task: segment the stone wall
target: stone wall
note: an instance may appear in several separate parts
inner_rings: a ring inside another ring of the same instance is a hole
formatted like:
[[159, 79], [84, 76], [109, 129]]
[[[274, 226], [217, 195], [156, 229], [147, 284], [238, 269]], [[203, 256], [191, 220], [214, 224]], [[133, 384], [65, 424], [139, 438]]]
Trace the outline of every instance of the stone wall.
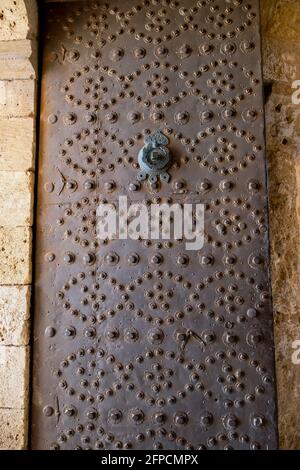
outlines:
[[[0, 263], [0, 449], [17, 449], [26, 448], [29, 398], [29, 346], [32, 220], [35, 147], [35, 126], [37, 8], [35, 0], [1, 0], [0, 5]], [[300, 449], [300, 420], [297, 412], [300, 405], [300, 365], [293, 365], [291, 360], [293, 340], [300, 340], [299, 276], [300, 160], [298, 154], [299, 150], [300, 105], [292, 104], [292, 82], [300, 78], [300, 0], [261, 0], [264, 62], [264, 74], [267, 96], [266, 111], [270, 201], [271, 248], [275, 327], [280, 439], [281, 447], [287, 449]]]
[[31, 276], [31, 251], [33, 208], [33, 191], [35, 152], [35, 129], [37, 50], [37, 8], [35, 0], [1, 0], [0, 5], [0, 220], [0, 449], [21, 449], [27, 446], [27, 431], [29, 396], [29, 344]]

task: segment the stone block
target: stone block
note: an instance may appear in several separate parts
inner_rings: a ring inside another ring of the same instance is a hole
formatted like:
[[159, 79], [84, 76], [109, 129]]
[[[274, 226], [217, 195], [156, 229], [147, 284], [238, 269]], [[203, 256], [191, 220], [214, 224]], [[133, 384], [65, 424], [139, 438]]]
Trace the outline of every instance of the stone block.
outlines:
[[22, 172], [0, 171], [0, 205], [1, 209], [0, 214], [0, 226], [32, 226], [33, 206], [33, 182], [34, 180], [32, 172]]
[[300, 30], [299, 26], [300, 22], [300, 4], [299, 0], [274, 0], [271, 8], [268, 13], [268, 20], [265, 34], [268, 36], [285, 41], [289, 43], [293, 42], [298, 44], [300, 41]]
[[15, 80], [11, 81], [5, 80], [0, 80], [0, 117], [24, 117], [33, 116], [36, 108], [35, 97], [35, 80]]
[[27, 411], [23, 409], [19, 410], [15, 409], [0, 409], [0, 450], [21, 450], [26, 449], [27, 445], [27, 438], [28, 422]]
[[24, 39], [26, 40], [10, 41], [0, 41], [0, 80], [27, 79], [36, 78], [37, 62], [37, 54], [36, 41]]
[[300, 79], [300, 44], [295, 44], [291, 47], [290, 43], [271, 38], [266, 38], [263, 43], [263, 72], [264, 80], [269, 82], [278, 81], [282, 81], [290, 83], [294, 80]]
[[27, 408], [29, 399], [29, 347], [4, 346], [0, 346], [0, 408], [10, 408], [23, 409]]

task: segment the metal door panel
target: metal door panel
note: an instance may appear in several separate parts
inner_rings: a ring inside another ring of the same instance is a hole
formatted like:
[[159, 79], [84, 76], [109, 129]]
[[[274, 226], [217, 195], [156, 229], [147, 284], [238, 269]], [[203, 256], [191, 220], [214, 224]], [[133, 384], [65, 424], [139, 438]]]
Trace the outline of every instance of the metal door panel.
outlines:
[[[123, 449], [273, 449], [277, 446], [274, 358], [269, 267], [266, 172], [258, 0], [144, 1], [125, 0], [120, 2], [84, 2], [47, 4], [43, 29], [44, 38], [38, 178], [35, 299], [33, 361], [32, 445], [35, 449]], [[205, 245], [198, 252], [186, 251], [183, 241], [115, 240], [105, 243], [96, 238], [96, 209], [100, 202], [116, 202], [119, 195], [127, 195], [130, 201], [186, 203], [205, 203]], [[139, 152], [146, 136], [160, 129], [168, 137], [173, 163], [168, 170], [172, 180], [152, 183], [148, 179], [139, 183], [137, 192], [132, 190], [137, 181]], [[133, 264], [131, 254], [137, 254]]]

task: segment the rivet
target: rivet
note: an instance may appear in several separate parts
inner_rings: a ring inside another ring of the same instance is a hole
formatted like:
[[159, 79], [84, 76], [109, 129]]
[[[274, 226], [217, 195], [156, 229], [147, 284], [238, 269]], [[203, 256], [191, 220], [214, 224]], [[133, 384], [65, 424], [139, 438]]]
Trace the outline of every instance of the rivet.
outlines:
[[45, 332], [45, 336], [50, 337], [54, 337], [56, 333], [56, 331], [54, 327], [48, 326], [47, 328], [46, 326]]
[[46, 261], [51, 262], [53, 262], [55, 259], [55, 254], [51, 252], [50, 252], [46, 254], [45, 257]]
[[44, 407], [43, 410], [43, 414], [48, 417], [52, 416], [54, 412], [54, 411], [53, 407], [52, 407], [48, 405]]

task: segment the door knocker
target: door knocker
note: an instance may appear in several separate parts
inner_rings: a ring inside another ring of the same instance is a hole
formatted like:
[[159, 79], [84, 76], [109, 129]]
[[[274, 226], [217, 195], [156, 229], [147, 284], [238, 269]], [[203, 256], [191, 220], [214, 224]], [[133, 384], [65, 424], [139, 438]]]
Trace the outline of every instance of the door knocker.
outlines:
[[156, 183], [159, 179], [165, 182], [169, 182], [170, 176], [167, 170], [170, 166], [171, 162], [171, 155], [169, 149], [166, 147], [170, 141], [159, 129], [152, 134], [144, 139], [145, 144], [139, 152], [138, 157], [138, 162], [140, 167], [140, 171], [137, 177], [138, 181], [143, 181], [148, 177], [150, 183]]

